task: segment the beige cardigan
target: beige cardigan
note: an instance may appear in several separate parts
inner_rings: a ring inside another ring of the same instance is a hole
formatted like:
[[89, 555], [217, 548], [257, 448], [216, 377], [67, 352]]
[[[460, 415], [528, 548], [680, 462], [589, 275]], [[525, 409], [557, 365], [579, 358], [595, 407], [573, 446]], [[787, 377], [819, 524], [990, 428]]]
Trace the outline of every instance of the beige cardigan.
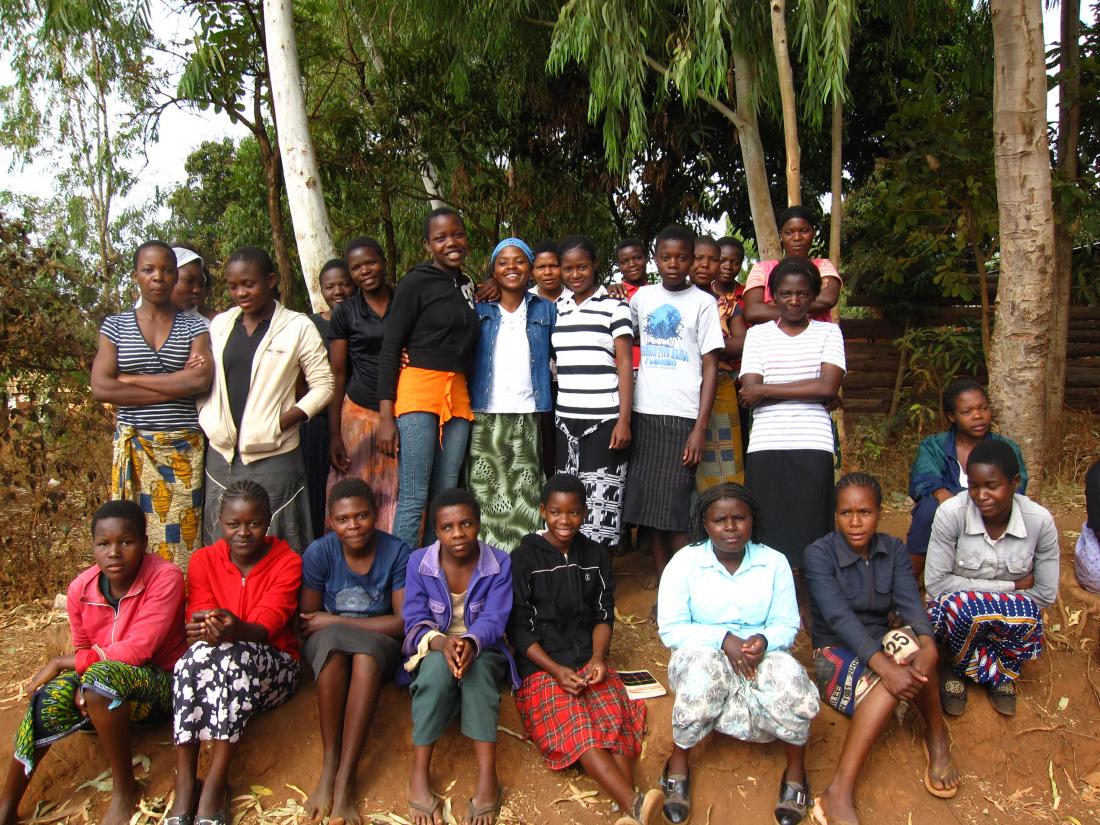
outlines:
[[[239, 445], [241, 461], [245, 464], [289, 452], [299, 445], [298, 425], [283, 433], [278, 424], [281, 414], [295, 405], [310, 418], [324, 411], [333, 394], [334, 379], [324, 344], [313, 322], [304, 314], [290, 310], [277, 303], [268, 331], [259, 345], [252, 362], [251, 383], [238, 439], [229, 404], [222, 353], [241, 311], [235, 307], [215, 317], [209, 326], [215, 367], [214, 378], [209, 395], [198, 402], [200, 424], [211, 446], [230, 464]], [[298, 373], [304, 372], [309, 391], [302, 398], [294, 400]]]

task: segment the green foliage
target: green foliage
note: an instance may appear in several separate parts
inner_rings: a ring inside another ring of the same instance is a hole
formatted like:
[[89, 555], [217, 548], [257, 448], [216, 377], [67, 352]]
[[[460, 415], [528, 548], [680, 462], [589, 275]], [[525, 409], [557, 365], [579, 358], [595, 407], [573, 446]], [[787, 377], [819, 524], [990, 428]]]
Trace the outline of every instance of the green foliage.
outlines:
[[879, 298], [891, 318], [917, 317], [929, 304], [946, 297], [977, 304], [978, 270], [996, 254], [997, 204], [992, 155], [992, 78], [978, 68], [992, 51], [988, 17], [980, 12], [958, 19], [942, 47], [929, 55], [914, 51], [911, 79], [900, 78], [895, 89], [895, 111], [882, 135], [883, 154], [877, 159], [877, 168], [865, 184], [851, 192], [845, 203], [845, 267], [854, 289]]
[[904, 384], [907, 388], [907, 423], [921, 434], [926, 431], [943, 429], [947, 422], [942, 418], [941, 400], [945, 387], [957, 376], [980, 376], [984, 374], [985, 367], [979, 330], [971, 326], [943, 326], [939, 327], [919, 327], [908, 330], [894, 345], [908, 352], [906, 371]]

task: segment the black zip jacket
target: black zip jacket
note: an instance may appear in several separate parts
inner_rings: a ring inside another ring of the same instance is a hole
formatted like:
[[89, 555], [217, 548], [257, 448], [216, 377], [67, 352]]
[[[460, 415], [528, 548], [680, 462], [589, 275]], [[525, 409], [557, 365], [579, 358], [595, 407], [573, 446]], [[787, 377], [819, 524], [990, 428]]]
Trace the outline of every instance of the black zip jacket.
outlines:
[[473, 286], [469, 278], [461, 273], [454, 274], [425, 262], [413, 268], [397, 284], [386, 319], [383, 342], [379, 357], [378, 400], [395, 400], [402, 348], [408, 350], [410, 366], [439, 371], [467, 373], [471, 366], [479, 332], [478, 316], [472, 304]]
[[520, 545], [511, 555], [513, 583], [513, 605], [508, 627], [508, 636], [517, 652], [517, 664], [520, 676], [524, 678], [541, 670], [524, 655], [531, 645], [538, 642], [555, 662], [578, 670], [592, 657], [592, 630], [599, 623], [614, 625], [614, 585], [609, 554], [602, 546], [579, 534], [574, 539], [570, 552], [564, 555], [539, 534], [526, 535]]

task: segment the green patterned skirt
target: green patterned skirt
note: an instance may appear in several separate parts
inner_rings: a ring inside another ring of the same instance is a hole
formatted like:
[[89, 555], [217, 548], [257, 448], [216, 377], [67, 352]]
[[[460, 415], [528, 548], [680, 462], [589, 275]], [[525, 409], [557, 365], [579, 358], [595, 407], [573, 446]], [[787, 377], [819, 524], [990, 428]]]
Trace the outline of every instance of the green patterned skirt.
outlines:
[[158, 717], [170, 718], [172, 707], [172, 674], [153, 666], [134, 666], [115, 661], [103, 660], [92, 664], [81, 676], [71, 670], [59, 675], [35, 692], [16, 734], [14, 755], [24, 766], [28, 776], [33, 770], [36, 751], [81, 729], [92, 729], [91, 721], [80, 713], [74, 702], [77, 690], [92, 691], [110, 699], [110, 710], [128, 701], [130, 721], [138, 722]]
[[541, 461], [539, 415], [535, 413], [523, 414], [498, 414], [477, 412], [472, 427], [469, 458], [467, 464], [467, 488], [477, 498], [482, 510], [480, 539], [509, 553], [516, 548], [524, 536], [540, 528], [539, 501], [544, 478]]

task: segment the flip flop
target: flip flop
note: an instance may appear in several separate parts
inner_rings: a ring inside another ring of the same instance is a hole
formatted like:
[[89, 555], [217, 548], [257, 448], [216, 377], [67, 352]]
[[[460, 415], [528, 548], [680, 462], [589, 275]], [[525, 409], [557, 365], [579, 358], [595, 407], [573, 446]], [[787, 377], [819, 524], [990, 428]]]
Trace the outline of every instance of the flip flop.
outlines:
[[926, 768], [923, 777], [923, 782], [926, 789], [930, 794], [938, 798], [945, 799], [949, 799], [955, 797], [958, 792], [958, 785], [952, 788], [936, 788], [931, 779], [931, 760], [927, 742], [922, 742], [926, 758]]
[[425, 803], [413, 800], [410, 795], [407, 799], [410, 813], [410, 820], [414, 818], [416, 814], [427, 816], [430, 822], [434, 823], [436, 811], [442, 807], [442, 799], [437, 795], [433, 793], [432, 798], [433, 803], [430, 807]]
[[503, 802], [504, 794], [503, 789], [498, 783], [498, 792], [495, 802], [475, 808], [473, 799], [468, 800], [467, 807], [467, 814], [466, 823], [471, 823], [478, 818], [486, 814], [493, 813], [493, 822], [495, 823], [499, 817]]

